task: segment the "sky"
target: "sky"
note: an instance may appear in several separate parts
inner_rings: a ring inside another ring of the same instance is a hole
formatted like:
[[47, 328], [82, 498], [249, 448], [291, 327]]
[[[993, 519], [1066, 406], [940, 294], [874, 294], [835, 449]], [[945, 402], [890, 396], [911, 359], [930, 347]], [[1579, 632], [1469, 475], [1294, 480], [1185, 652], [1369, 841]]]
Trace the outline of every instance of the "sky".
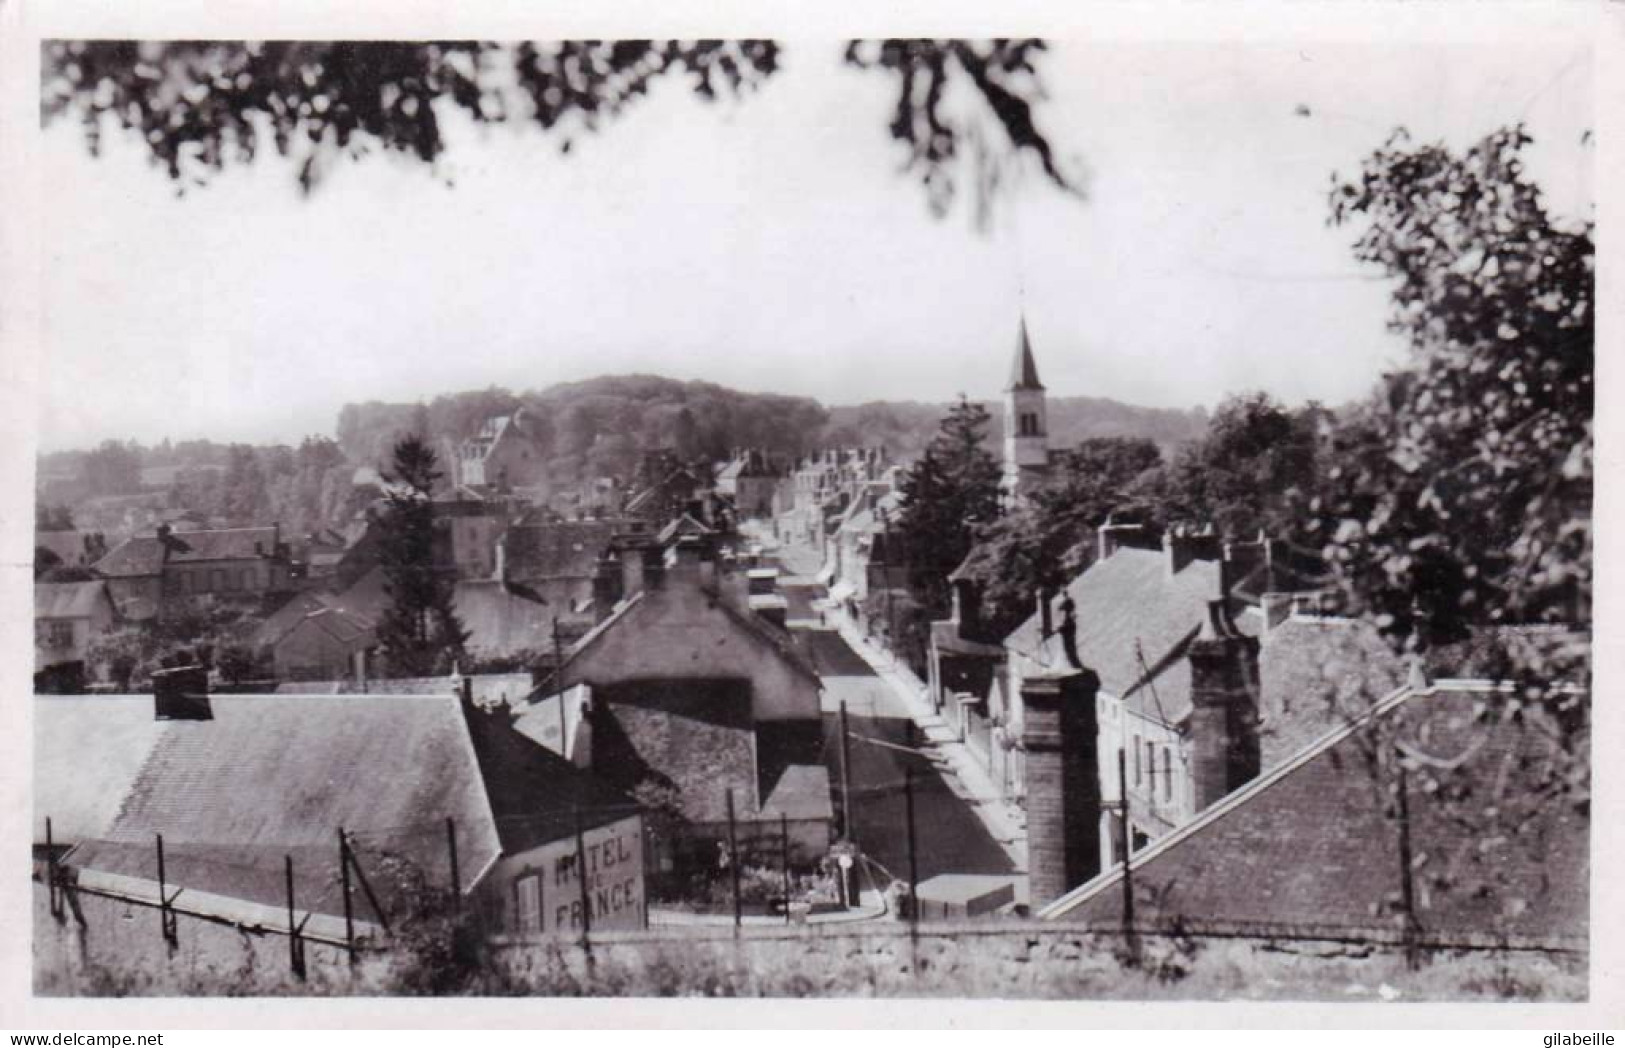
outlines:
[[887, 130], [893, 80], [841, 67], [839, 41], [788, 41], [782, 72], [745, 101], [702, 105], [674, 81], [565, 155], [532, 124], [479, 129], [448, 118], [449, 155], [437, 168], [384, 156], [338, 164], [308, 198], [298, 192], [293, 164], [268, 154], [181, 196], [134, 141], [113, 132], [93, 159], [71, 119], [44, 129], [39, 156], [51, 203], [42, 217], [40, 447], [50, 451], [109, 439], [287, 441], [332, 430], [346, 401], [410, 401], [497, 384], [521, 391], [602, 374], [648, 372], [841, 403], [998, 396], [1022, 315], [1051, 395], [1096, 395], [1156, 407], [1212, 406], [1227, 395], [1260, 388], [1288, 403], [1351, 401], [1405, 353], [1385, 327], [1389, 286], [1351, 258], [1352, 230], [1328, 227], [1326, 195], [1333, 171], [1352, 175], [1395, 126], [1458, 147], [1521, 119], [1537, 141], [1529, 165], [1559, 215], [1592, 213], [1591, 49], [1571, 39], [1465, 46], [1323, 43], [1183, 44], [1056, 40], [1041, 69], [1048, 95], [1037, 117], [1065, 159], [1088, 172], [1086, 200], [1060, 194], [1027, 168], [995, 202], [992, 226], [979, 228], [964, 196], [946, 218], [934, 218]]

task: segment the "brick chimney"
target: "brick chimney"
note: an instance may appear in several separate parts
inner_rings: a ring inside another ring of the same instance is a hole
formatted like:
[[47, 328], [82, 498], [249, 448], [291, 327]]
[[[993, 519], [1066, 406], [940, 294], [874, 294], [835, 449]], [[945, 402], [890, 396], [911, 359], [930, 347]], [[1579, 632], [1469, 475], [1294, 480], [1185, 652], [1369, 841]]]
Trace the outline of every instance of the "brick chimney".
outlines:
[[619, 555], [622, 569], [621, 598], [629, 599], [645, 589], [645, 560], [642, 548], [624, 548]]
[[1222, 541], [1210, 528], [1196, 535], [1183, 530], [1170, 531], [1164, 538], [1164, 547], [1167, 557], [1170, 577], [1175, 576], [1194, 560], [1220, 561], [1222, 556]]
[[595, 619], [599, 621], [603, 619], [620, 599], [622, 580], [622, 573], [619, 559], [615, 553], [607, 552], [597, 560], [592, 586]]
[[212, 712], [208, 688], [208, 671], [199, 664], [156, 671], [151, 674], [153, 688], [155, 720], [212, 720]]
[[1037, 909], [1098, 874], [1101, 870], [1100, 833], [1101, 800], [1098, 773], [1096, 698], [1100, 680], [1092, 671], [1067, 668], [1029, 675], [1022, 681], [1023, 727], [1022, 743], [1025, 751], [1030, 906]]
[[1259, 776], [1261, 760], [1258, 726], [1259, 680], [1259, 640], [1242, 634], [1231, 619], [1226, 599], [1211, 599], [1206, 617], [1187, 654], [1191, 666], [1192, 710], [1189, 724], [1192, 758], [1191, 767], [1195, 810], [1199, 812]]
[[980, 589], [974, 581], [963, 577], [956, 577], [951, 580], [952, 590], [952, 620], [957, 626], [957, 635], [962, 639], [981, 640], [983, 628], [981, 610]]

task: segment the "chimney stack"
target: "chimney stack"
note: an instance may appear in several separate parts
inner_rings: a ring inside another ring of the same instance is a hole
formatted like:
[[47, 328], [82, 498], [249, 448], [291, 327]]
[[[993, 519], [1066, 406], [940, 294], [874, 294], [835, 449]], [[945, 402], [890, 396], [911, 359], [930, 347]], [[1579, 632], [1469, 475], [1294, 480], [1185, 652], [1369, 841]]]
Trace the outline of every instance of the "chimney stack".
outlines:
[[1090, 671], [1065, 669], [1043, 671], [1022, 681], [1023, 723], [1022, 744], [1026, 752], [1026, 785], [1030, 904], [1035, 910], [1097, 875], [1101, 869], [1100, 838], [1101, 799], [1098, 768], [1096, 699], [1099, 678]]
[[645, 589], [645, 561], [643, 549], [634, 547], [623, 549], [620, 553], [622, 572], [621, 599], [630, 599]]
[[212, 713], [208, 688], [208, 671], [199, 664], [156, 671], [151, 674], [156, 720], [212, 720]]
[[1181, 529], [1170, 531], [1164, 538], [1164, 547], [1167, 555], [1170, 577], [1175, 576], [1194, 560], [1220, 561], [1222, 557], [1222, 544], [1220, 538], [1209, 529], [1199, 534], [1193, 534]]
[[1187, 654], [1191, 665], [1192, 711], [1190, 716], [1191, 766], [1195, 811], [1200, 812], [1259, 775], [1261, 760], [1258, 726], [1259, 678], [1259, 640], [1242, 634], [1231, 619], [1226, 599], [1210, 600], [1207, 615]]

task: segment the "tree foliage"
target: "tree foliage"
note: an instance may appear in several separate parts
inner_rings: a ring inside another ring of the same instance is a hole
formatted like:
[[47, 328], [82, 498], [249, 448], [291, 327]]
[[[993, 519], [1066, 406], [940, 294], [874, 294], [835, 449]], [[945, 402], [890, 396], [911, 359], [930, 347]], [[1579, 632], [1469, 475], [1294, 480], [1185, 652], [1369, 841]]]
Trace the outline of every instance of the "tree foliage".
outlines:
[[419, 677], [449, 670], [451, 661], [460, 656], [468, 636], [457, 617], [454, 605], [455, 578], [434, 565], [434, 526], [431, 493], [440, 476], [434, 451], [422, 438], [410, 435], [395, 447], [385, 506], [374, 519], [379, 533], [379, 560], [391, 600], [378, 625], [377, 636], [392, 676]]
[[962, 397], [941, 421], [939, 433], [902, 477], [899, 488], [904, 500], [894, 534], [903, 561], [908, 567], [909, 585], [917, 600], [935, 616], [947, 610], [947, 578], [964, 559], [973, 544], [977, 527], [991, 522], [998, 515], [1000, 466], [984, 446], [989, 414], [985, 408]]
[[1440, 144], [1410, 148], [1401, 134], [1368, 158], [1358, 181], [1338, 181], [1331, 192], [1332, 222], [1360, 226], [1355, 254], [1395, 279], [1392, 328], [1411, 342], [1411, 366], [1391, 376], [1340, 437], [1336, 474], [1321, 503], [1331, 553], [1352, 598], [1390, 634], [1420, 649], [1461, 639], [1470, 625], [1585, 621], [1591, 601], [1591, 512], [1593, 460], [1594, 256], [1591, 222], [1559, 223], [1547, 211], [1519, 156], [1530, 140], [1520, 127], [1496, 132], [1458, 156]]
[[1096, 531], [1109, 518], [1129, 505], [1132, 483], [1161, 465], [1161, 453], [1154, 443], [1142, 438], [1095, 438], [1054, 456], [1051, 478], [1020, 505], [984, 529], [966, 564], [968, 575], [981, 589], [984, 613], [995, 635], [1007, 633], [1031, 613], [1037, 593], [1063, 586], [1094, 561]]
[[[454, 112], [478, 124], [525, 121], [556, 137], [567, 154], [581, 134], [596, 132], [665, 80], [680, 80], [702, 101], [744, 97], [768, 81], [780, 68], [782, 47], [773, 40], [436, 42], [209, 42], [47, 41], [42, 46], [42, 117], [47, 121], [71, 115], [82, 124], [91, 153], [98, 152], [107, 121], [141, 141], [181, 192], [236, 162], [250, 162], [268, 140], [279, 155], [295, 162], [300, 188], [308, 193], [337, 156], [358, 159], [378, 150], [434, 164], [447, 149], [443, 123]], [[890, 133], [910, 150], [907, 167], [922, 179], [933, 211], [944, 212], [956, 194], [955, 162], [969, 155], [983, 212], [1010, 158], [1031, 153], [1049, 182], [1069, 193], [1080, 191], [1035, 120], [1033, 105], [1043, 97], [1037, 68], [1043, 41], [888, 40], [850, 43], [843, 58], [850, 67], [894, 74], [899, 86]], [[952, 110], [949, 90], [958, 83], [983, 104], [972, 116]]]

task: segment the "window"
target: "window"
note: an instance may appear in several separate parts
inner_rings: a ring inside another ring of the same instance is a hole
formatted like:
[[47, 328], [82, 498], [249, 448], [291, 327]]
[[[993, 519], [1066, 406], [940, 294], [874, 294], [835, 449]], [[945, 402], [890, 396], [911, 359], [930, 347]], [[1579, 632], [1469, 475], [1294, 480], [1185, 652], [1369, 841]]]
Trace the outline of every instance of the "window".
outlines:
[[48, 620], [43, 624], [42, 639], [45, 647], [52, 649], [58, 649], [71, 647], [74, 640], [73, 624], [69, 621], [57, 620]]
[[541, 932], [541, 878], [535, 874], [527, 874], [515, 880], [516, 914], [516, 928], [521, 933]]
[[1172, 799], [1172, 782], [1173, 776], [1172, 753], [1170, 747], [1164, 746], [1163, 751], [1164, 779], [1163, 784], [1163, 797], [1166, 802]]

